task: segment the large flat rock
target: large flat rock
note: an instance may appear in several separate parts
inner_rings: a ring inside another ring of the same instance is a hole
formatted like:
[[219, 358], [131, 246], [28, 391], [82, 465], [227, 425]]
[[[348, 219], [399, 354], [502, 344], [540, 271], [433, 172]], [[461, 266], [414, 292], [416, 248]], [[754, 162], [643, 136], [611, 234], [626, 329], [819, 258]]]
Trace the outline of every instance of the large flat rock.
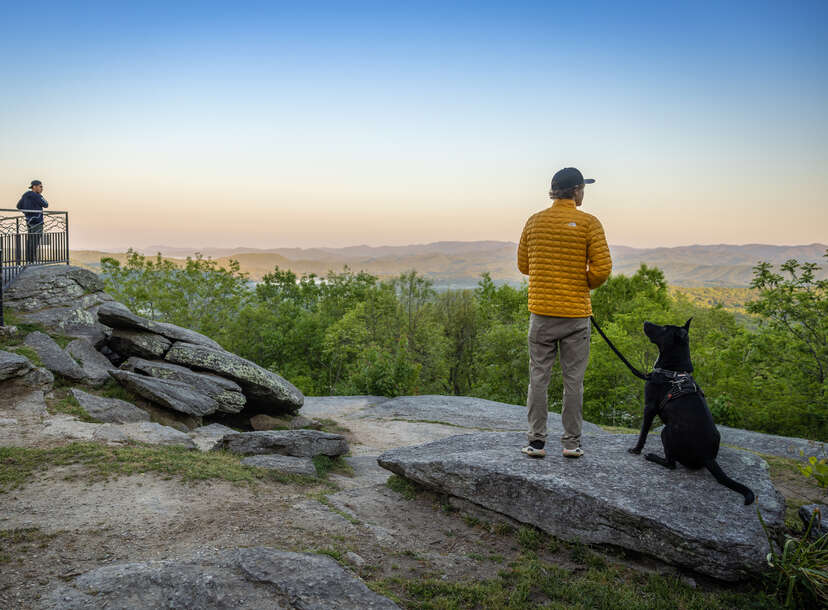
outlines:
[[277, 374], [234, 354], [207, 346], [193, 344], [182, 342], [175, 342], [164, 358], [170, 362], [198, 370], [205, 371], [233, 380], [242, 387], [249, 404], [271, 414], [294, 413], [303, 405], [304, 396], [294, 385]]
[[[497, 431], [528, 430], [527, 410], [525, 406], [512, 405], [479, 398], [470, 397], [435, 395], [423, 395], [421, 396], [407, 396], [386, 400], [362, 409], [359, 415], [366, 417], [435, 423], [441, 423], [468, 428]], [[549, 412], [548, 433], [551, 440], [563, 433], [560, 414]], [[583, 433], [596, 435], [609, 434], [598, 426], [589, 422], [583, 422]]]
[[104, 608], [116, 608], [124, 610], [143, 610], [149, 608], [175, 608], [183, 610], [276, 610], [281, 609], [314, 610], [351, 610], [356, 608], [388, 610], [399, 608], [388, 599], [372, 591], [358, 578], [344, 569], [329, 556], [281, 551], [265, 547], [226, 550], [201, 549], [188, 557], [174, 560], [119, 564], [101, 567], [81, 575], [68, 584], [59, 586], [45, 597], [41, 607], [50, 610], [80, 610]]
[[[377, 458], [380, 466], [425, 486], [461, 498], [536, 527], [563, 539], [619, 546], [656, 557], [670, 563], [724, 580], [739, 580], [766, 568], [767, 540], [756, 514], [757, 505], [745, 506], [741, 495], [717, 483], [707, 470], [691, 471], [680, 466], [673, 471], [626, 452], [634, 440], [625, 435], [584, 436], [585, 457], [572, 461], [553, 452], [544, 459], [527, 458], [518, 450], [527, 441], [522, 433], [479, 433], [446, 438], [432, 443], [388, 451]], [[722, 448], [718, 462], [729, 476], [749, 486], [757, 496], [757, 503], [767, 524], [774, 530], [784, 526], [784, 500], [770, 481], [767, 464], [751, 452]], [[646, 451], [662, 452], [658, 438], [649, 440]]]

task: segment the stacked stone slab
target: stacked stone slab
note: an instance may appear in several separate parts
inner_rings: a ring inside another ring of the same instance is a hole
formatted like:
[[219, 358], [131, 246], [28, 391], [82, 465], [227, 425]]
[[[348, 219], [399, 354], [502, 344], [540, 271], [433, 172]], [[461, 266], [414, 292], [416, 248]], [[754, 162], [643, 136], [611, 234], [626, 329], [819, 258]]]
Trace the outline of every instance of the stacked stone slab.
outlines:
[[270, 430], [227, 434], [213, 447], [215, 451], [227, 451], [235, 454], [249, 456], [241, 461], [247, 465], [276, 470], [284, 473], [314, 476], [316, 471], [313, 462], [313, 458], [320, 455], [331, 457], [338, 457], [348, 452], [349, 446], [344, 436], [315, 430]]
[[107, 344], [116, 362], [120, 362], [120, 370], [109, 371], [109, 375], [121, 384], [154, 404], [197, 417], [221, 413], [237, 414], [249, 405], [259, 412], [276, 415], [297, 412], [303, 403], [304, 397], [298, 389], [280, 376], [221, 348], [215, 341], [197, 332], [170, 324], [153, 322], [135, 314], [122, 304], [114, 301], [102, 305], [97, 312], [99, 321], [112, 329]]

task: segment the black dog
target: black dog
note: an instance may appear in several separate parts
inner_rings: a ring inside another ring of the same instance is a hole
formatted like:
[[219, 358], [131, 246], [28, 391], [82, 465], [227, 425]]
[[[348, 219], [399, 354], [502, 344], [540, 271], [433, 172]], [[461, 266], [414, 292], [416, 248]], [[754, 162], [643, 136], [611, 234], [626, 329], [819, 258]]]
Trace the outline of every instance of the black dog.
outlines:
[[720, 435], [715, 425], [703, 393], [691, 376], [693, 369], [690, 357], [689, 342], [689, 319], [683, 327], [669, 325], [661, 326], [648, 322], [644, 322], [644, 334], [659, 348], [659, 356], [645, 386], [645, 402], [644, 417], [637, 445], [627, 451], [634, 454], [640, 454], [655, 416], [659, 415], [665, 426], [661, 434], [665, 457], [650, 453], [645, 455], [646, 459], [674, 470], [677, 462], [691, 469], [706, 467], [720, 483], [742, 494], [745, 499], [745, 506], [751, 504], [756, 497], [749, 488], [729, 478], [716, 463], [720, 442]]

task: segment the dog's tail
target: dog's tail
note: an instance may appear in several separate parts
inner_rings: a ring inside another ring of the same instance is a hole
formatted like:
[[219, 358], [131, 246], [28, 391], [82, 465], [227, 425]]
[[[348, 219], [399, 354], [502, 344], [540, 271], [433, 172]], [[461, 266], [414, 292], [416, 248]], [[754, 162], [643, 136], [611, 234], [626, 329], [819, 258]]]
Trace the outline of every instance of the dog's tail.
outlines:
[[728, 477], [718, 464], [715, 459], [705, 460], [705, 466], [713, 475], [719, 483], [729, 488], [742, 494], [745, 497], [744, 504], [749, 505], [753, 503], [755, 499], [754, 493], [747, 487]]

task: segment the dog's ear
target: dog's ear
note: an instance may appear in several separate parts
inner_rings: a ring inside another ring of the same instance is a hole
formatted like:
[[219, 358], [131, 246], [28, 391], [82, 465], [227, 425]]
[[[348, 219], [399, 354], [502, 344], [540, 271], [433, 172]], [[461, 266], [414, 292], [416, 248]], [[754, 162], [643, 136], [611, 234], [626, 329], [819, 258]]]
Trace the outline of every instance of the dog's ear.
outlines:
[[686, 322], [683, 328], [689, 331], [690, 323], [691, 323], [692, 317], [686, 321]]

